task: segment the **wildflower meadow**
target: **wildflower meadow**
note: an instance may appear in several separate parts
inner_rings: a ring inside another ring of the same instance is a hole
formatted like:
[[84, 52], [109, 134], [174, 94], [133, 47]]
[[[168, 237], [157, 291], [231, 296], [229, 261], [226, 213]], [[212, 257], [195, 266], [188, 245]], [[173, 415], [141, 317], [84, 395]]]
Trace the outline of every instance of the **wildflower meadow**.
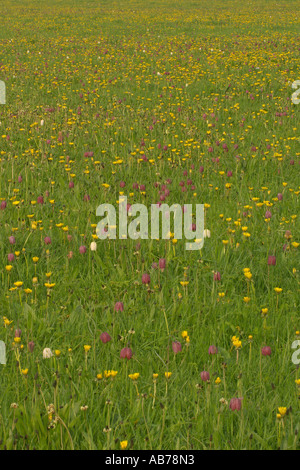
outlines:
[[[300, 416], [300, 256], [299, 206], [300, 184], [300, 0], [38, 0], [1, 0], [0, 7], [0, 280], [0, 450], [79, 450], [142, 451], [250, 450], [299, 450]], [[167, 224], [167, 236], [147, 235], [151, 207], [167, 208], [160, 220]], [[191, 206], [189, 225], [195, 240], [178, 237], [174, 228], [173, 203], [184, 217]], [[100, 224], [104, 214], [96, 210], [107, 204], [116, 209], [116, 218]], [[124, 199], [126, 222], [120, 234], [119, 205]], [[138, 207], [150, 212], [146, 222], [138, 218]], [[204, 230], [197, 218], [196, 205], [203, 209]], [[188, 241], [199, 245], [187, 250]]]

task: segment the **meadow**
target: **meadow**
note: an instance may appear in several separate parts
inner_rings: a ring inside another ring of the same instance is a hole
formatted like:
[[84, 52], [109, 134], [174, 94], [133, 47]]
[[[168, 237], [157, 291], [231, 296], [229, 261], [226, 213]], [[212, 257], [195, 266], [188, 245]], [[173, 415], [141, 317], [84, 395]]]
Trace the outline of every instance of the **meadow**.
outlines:
[[[177, 450], [299, 449], [300, 421], [300, 322], [299, 318], [300, 280], [300, 233], [299, 229], [300, 159], [299, 125], [300, 105], [292, 103], [292, 83], [300, 78], [300, 0], [151, 0], [81, 0], [3, 0], [0, 5], [0, 80], [6, 84], [6, 104], [0, 104], [0, 241], [1, 301], [0, 340], [6, 344], [6, 364], [0, 365], [0, 449]], [[205, 204], [205, 243], [200, 251], [186, 251], [184, 239], [154, 240], [98, 240], [96, 208], [105, 202], [116, 206], [120, 195], [127, 195], [129, 203]]]

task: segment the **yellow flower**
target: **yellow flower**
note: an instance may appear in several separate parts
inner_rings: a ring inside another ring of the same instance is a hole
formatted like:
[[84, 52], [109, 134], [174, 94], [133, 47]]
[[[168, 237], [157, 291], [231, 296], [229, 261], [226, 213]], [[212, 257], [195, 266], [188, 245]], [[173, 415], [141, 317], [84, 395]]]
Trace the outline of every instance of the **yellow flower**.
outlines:
[[278, 294], [282, 292], [282, 288], [276, 287], [275, 286], [274, 291]]
[[48, 283], [48, 282], [43, 284], [49, 289], [53, 288], [55, 285], [55, 283]]
[[218, 385], [221, 383], [221, 380], [218, 376], [216, 380], [215, 379], [215, 384]]
[[97, 374], [97, 379], [100, 380], [103, 378], [102, 374], [100, 373], [101, 374]]
[[155, 382], [158, 377], [158, 374], [157, 373], [153, 373], [153, 379]]
[[20, 287], [24, 284], [22, 283], [24, 282], [18, 281], [13, 284], [17, 287]]
[[128, 444], [128, 442], [126, 439], [125, 441], [121, 441], [120, 444], [122, 450], [123, 448], [123, 450], [127, 448]]
[[242, 342], [238, 339], [240, 338], [233, 337], [232, 342], [233, 346], [237, 349], [240, 349], [242, 346]]
[[133, 380], [137, 380], [139, 378], [140, 374], [139, 373], [135, 373], [133, 374], [129, 374], [129, 378]]
[[59, 350], [55, 350], [55, 354], [57, 358], [58, 357], [61, 355], [61, 351]]
[[28, 372], [28, 369], [22, 369], [22, 371], [21, 371], [24, 376], [27, 376]]
[[284, 417], [287, 411], [287, 408], [285, 407], [279, 407], [278, 410], [280, 417]]
[[5, 268], [7, 272], [10, 272], [13, 267], [12, 265], [7, 265]]
[[19, 337], [15, 337], [14, 340], [15, 343], [20, 343], [21, 342], [21, 338]]
[[8, 317], [3, 317], [5, 327], [9, 326], [12, 322], [13, 324], [13, 321], [10, 321], [6, 318]]
[[114, 378], [117, 374], [119, 372], [112, 370], [105, 370], [104, 373], [104, 377], [107, 378], [111, 377]]
[[243, 299], [245, 303], [249, 303], [251, 299], [250, 297], [244, 297]]
[[39, 259], [38, 257], [33, 257], [32, 259], [34, 263], [37, 263]]
[[91, 349], [91, 346], [89, 345], [84, 345], [84, 349], [86, 353]]
[[171, 376], [172, 374], [172, 372], [165, 372], [165, 376], [168, 380]]
[[28, 294], [32, 293], [32, 290], [29, 288], [25, 288], [24, 291], [27, 295]]
[[252, 279], [252, 275], [250, 271], [246, 271], [245, 273], [244, 271], [244, 277], [245, 275], [246, 279], [251, 280]]
[[186, 331], [182, 331], [181, 336], [183, 337], [181, 338], [186, 338], [188, 336], [188, 332]]

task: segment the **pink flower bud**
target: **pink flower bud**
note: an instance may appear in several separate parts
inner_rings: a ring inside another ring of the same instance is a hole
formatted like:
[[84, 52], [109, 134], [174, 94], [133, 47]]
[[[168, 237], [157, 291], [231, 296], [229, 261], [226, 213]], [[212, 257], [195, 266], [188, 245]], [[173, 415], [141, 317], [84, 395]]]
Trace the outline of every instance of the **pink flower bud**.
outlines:
[[166, 267], [166, 260], [164, 258], [160, 258], [162, 259], [159, 259], [159, 268], [163, 271]]
[[110, 336], [107, 332], [103, 332], [100, 336], [100, 340], [101, 340], [103, 344], [105, 344], [110, 341], [111, 341], [111, 337]]
[[126, 347], [122, 349], [120, 353], [120, 357], [121, 359], [125, 359], [129, 360], [131, 359], [133, 354], [131, 349], [127, 347]]
[[142, 275], [142, 283], [147, 285], [150, 284], [150, 275], [145, 273], [145, 274]]
[[210, 380], [210, 375], [208, 371], [202, 371], [200, 375], [200, 376], [202, 380], [202, 381], [206, 382]]
[[214, 281], [219, 281], [221, 280], [221, 276], [220, 272], [215, 272], [214, 275], [214, 279], [213, 277]]
[[51, 238], [48, 236], [47, 235], [44, 239], [44, 243], [47, 245], [51, 244]]
[[35, 347], [35, 343], [32, 341], [28, 343], [28, 349], [31, 353], [33, 352]]
[[79, 252], [82, 254], [86, 253], [87, 249], [86, 246], [83, 245], [79, 247]]
[[271, 219], [272, 215], [271, 211], [267, 210], [265, 214], [265, 219]]
[[120, 312], [124, 311], [124, 307], [123, 303], [118, 301], [115, 305], [114, 308], [115, 311], [122, 311]]
[[13, 245], [14, 244], [16, 243], [15, 237], [14, 236], [10, 236], [9, 239], [9, 243]]
[[215, 345], [211, 345], [210, 347], [209, 345], [208, 353], [209, 355], [213, 355], [218, 353], [218, 350], [216, 346]]
[[231, 398], [230, 404], [229, 406], [232, 411], [237, 410], [238, 412], [241, 408], [242, 400], [241, 398], [233, 398], [232, 400]]
[[172, 342], [172, 349], [174, 353], [175, 354], [176, 354], [182, 351], [182, 346], [180, 342], [179, 341], [176, 341]]
[[274, 255], [270, 255], [268, 258], [268, 265], [272, 265], [275, 266], [276, 264], [276, 257]]
[[270, 356], [271, 354], [271, 348], [268, 346], [264, 346], [266, 347], [262, 347], [261, 350], [261, 354], [264, 356]]

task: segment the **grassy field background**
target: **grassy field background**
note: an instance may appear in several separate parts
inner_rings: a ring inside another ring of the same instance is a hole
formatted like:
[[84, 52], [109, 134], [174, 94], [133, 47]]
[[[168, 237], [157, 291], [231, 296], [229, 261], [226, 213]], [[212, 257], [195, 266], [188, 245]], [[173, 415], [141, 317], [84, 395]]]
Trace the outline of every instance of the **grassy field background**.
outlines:
[[[0, 449], [299, 449], [299, 369], [292, 359], [292, 343], [300, 337], [299, 306], [299, 201], [300, 187], [299, 106], [292, 103], [292, 82], [300, 79], [299, 0], [279, 1], [267, 0], [140, 1], [2, 0], [0, 7], [0, 80], [6, 83], [6, 105], [0, 105], [0, 211], [1, 313], [0, 338], [7, 346], [7, 365], [0, 365]], [[185, 240], [98, 240], [96, 234], [96, 207], [106, 201], [116, 206], [120, 193], [128, 196], [129, 203], [205, 204], [205, 228], [211, 232], [201, 251], [185, 251]], [[131, 359], [120, 358], [121, 351], [128, 346], [133, 354]], [[152, 278], [147, 286], [141, 282], [144, 272]], [[111, 340], [104, 344], [99, 335], [108, 332]], [[51, 348], [52, 357], [43, 358], [44, 348]], [[167, 260], [164, 271], [157, 266], [161, 258]], [[217, 346], [217, 354], [208, 354], [211, 345]], [[92, 242], [97, 244], [96, 252], [89, 249]], [[125, 307], [116, 310], [117, 301]]]

